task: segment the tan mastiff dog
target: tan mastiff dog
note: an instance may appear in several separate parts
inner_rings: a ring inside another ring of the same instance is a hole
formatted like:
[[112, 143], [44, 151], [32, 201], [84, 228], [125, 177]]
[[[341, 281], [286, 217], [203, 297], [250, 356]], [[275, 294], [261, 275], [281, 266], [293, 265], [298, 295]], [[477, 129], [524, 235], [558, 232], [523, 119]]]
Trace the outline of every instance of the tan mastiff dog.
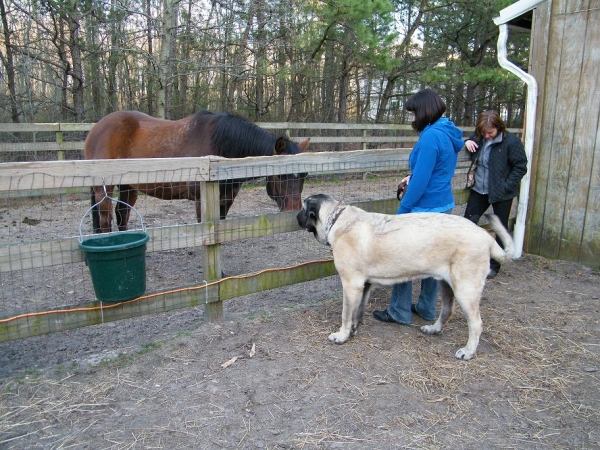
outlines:
[[429, 277], [440, 280], [440, 289], [442, 296], [442, 307], [437, 321], [432, 325], [421, 326], [421, 331], [426, 334], [438, 334], [453, 314], [455, 298], [466, 316], [468, 324], [469, 336], [466, 346], [456, 351], [456, 358], [467, 361], [475, 356], [482, 329], [479, 304], [489, 268], [490, 257], [502, 262], [510, 260], [514, 252], [514, 245], [511, 236], [495, 215], [488, 215], [491, 227], [504, 245], [504, 251], [489, 233], [465, 218], [453, 215], [437, 213], [417, 213], [397, 215], [387, 215], [367, 212], [359, 208], [340, 202], [325, 194], [317, 194], [306, 198], [297, 219], [300, 226], [313, 233], [319, 242], [332, 247], [335, 267], [341, 279], [343, 290], [342, 328], [328, 337], [330, 341], [340, 345], [356, 334], [373, 284], [386, 285]]

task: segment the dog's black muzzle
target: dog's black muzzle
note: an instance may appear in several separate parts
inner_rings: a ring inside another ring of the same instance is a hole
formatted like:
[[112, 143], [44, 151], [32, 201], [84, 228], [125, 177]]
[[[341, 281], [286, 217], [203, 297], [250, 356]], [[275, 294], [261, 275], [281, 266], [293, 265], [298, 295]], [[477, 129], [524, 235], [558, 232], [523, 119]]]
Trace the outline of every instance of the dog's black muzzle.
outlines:
[[305, 209], [302, 209], [297, 215], [297, 221], [300, 227], [305, 229], [307, 225], [307, 215]]
[[316, 228], [306, 211], [307, 210], [303, 209], [298, 213], [297, 217], [297, 221], [300, 227], [307, 230], [307, 231], [313, 233], [316, 237]]

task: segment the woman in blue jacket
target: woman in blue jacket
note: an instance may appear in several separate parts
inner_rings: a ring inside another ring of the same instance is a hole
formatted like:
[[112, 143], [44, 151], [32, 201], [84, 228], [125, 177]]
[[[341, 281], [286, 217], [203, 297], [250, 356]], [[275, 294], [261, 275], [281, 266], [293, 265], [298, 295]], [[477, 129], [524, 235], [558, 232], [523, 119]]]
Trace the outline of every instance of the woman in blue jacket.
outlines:
[[[456, 168], [458, 154], [463, 147], [462, 132], [449, 119], [442, 117], [446, 110], [446, 104], [433, 89], [423, 89], [409, 98], [406, 104], [406, 109], [413, 114], [412, 126], [419, 134], [419, 138], [409, 157], [410, 175], [403, 180], [408, 183], [405, 193], [398, 210], [397, 214], [427, 212], [450, 213], [455, 205], [451, 182]], [[376, 310], [372, 313], [376, 319], [383, 322], [394, 322], [402, 324], [411, 324], [413, 312], [428, 320], [436, 320], [436, 303], [439, 286], [437, 280], [430, 278], [421, 280], [421, 289], [418, 301], [412, 305], [412, 281], [394, 285], [390, 305], [386, 310]]]
[[[470, 153], [472, 167], [476, 167], [474, 174], [474, 184], [471, 189], [464, 216], [477, 224], [481, 216], [491, 204], [495, 215], [499, 217], [504, 226], [508, 229], [508, 222], [513, 200], [519, 194], [519, 183], [527, 171], [527, 159], [522, 142], [519, 138], [506, 130], [506, 125], [495, 111], [488, 110], [480, 114], [476, 123], [475, 132], [465, 143], [466, 150]], [[492, 258], [488, 278], [494, 278], [500, 270], [500, 263]]]

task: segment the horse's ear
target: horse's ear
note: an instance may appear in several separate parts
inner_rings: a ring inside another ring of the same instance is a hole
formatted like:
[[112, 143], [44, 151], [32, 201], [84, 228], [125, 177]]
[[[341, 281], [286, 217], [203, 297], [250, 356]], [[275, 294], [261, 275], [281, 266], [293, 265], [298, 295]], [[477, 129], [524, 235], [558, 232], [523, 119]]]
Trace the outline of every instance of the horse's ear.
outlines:
[[304, 152], [308, 146], [309, 144], [310, 138], [308, 138], [302, 141], [298, 142], [298, 144], [297, 144], [301, 151]]
[[286, 140], [285, 138], [281, 137], [279, 137], [276, 141], [274, 150], [276, 155], [281, 155], [285, 150], [287, 145]]

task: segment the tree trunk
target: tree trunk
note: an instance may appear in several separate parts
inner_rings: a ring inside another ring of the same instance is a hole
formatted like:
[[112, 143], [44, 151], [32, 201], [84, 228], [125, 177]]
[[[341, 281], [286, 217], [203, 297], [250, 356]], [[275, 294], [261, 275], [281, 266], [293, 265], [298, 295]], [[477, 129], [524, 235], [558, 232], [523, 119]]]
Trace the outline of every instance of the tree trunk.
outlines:
[[383, 92], [381, 96], [376, 115], [376, 123], [381, 123], [385, 122], [385, 119], [388, 109], [389, 100], [391, 99], [395, 90], [395, 83], [399, 76], [400, 72], [399, 67], [395, 67], [391, 72], [385, 79], [385, 87]]
[[85, 113], [84, 100], [84, 89], [83, 74], [82, 53], [81, 42], [79, 30], [80, 30], [80, 19], [76, 16], [71, 16], [68, 22], [70, 34], [70, 49], [72, 64], [72, 68], [70, 72], [72, 83], [73, 113], [76, 122], [83, 122]]
[[155, 75], [155, 66], [153, 62], [154, 58], [153, 43], [153, 37], [151, 0], [146, 0], [145, 4], [146, 12], [146, 37], [148, 49], [147, 64], [146, 63], [147, 71], [147, 103], [148, 113], [150, 116], [154, 116], [154, 89], [156, 76]]
[[323, 64], [321, 96], [321, 104], [322, 108], [321, 117], [323, 122], [327, 123], [331, 123], [335, 121], [335, 108], [334, 104], [335, 84], [335, 54], [333, 41], [327, 40], [325, 43], [325, 56]]
[[97, 34], [92, 22], [92, 15], [86, 17], [85, 35], [86, 37], [86, 46], [89, 52], [87, 59], [88, 63], [86, 69], [86, 88], [91, 91], [91, 112], [86, 113], [85, 120], [97, 121], [101, 118], [105, 110], [103, 94], [106, 90], [106, 86], [102, 75], [101, 66], [101, 52]]
[[163, 25], [160, 54], [159, 58], [159, 89], [157, 95], [158, 99], [157, 106], [157, 115], [162, 118], [169, 119], [171, 115], [171, 105], [173, 85], [173, 49], [175, 44], [175, 40], [177, 27], [178, 4], [177, 0], [164, 0], [163, 7]]
[[61, 84], [60, 105], [61, 116], [62, 120], [67, 121], [69, 117], [68, 92], [68, 74], [70, 70], [70, 64], [67, 58], [67, 53], [65, 44], [64, 27], [64, 23], [63, 19], [59, 17], [55, 24], [55, 40], [62, 71], [60, 80]]
[[191, 22], [192, 12], [193, 0], [188, 0], [186, 15], [185, 19], [186, 21], [183, 27], [184, 31], [180, 36], [180, 46], [181, 50], [179, 58], [181, 69], [178, 70], [179, 74], [177, 78], [178, 82], [177, 90], [173, 92], [177, 94], [176, 103], [178, 105], [175, 118], [181, 118], [191, 114], [191, 109], [188, 100], [188, 78], [193, 69], [192, 63], [190, 60], [192, 26]]
[[9, 29], [4, 0], [0, 0], [0, 12], [4, 35], [5, 55], [0, 52], [0, 58], [5, 68], [9, 93], [9, 99], [12, 122], [19, 123], [19, 112], [16, 95], [15, 72], [13, 52], [11, 41], [11, 34]]
[[[347, 103], [349, 80], [349, 73], [348, 52], [345, 52], [342, 63], [341, 72], [341, 78], [339, 84], [338, 112], [337, 119], [338, 123], [344, 123], [347, 119]], [[336, 151], [344, 151], [344, 143], [338, 143], [336, 146]], [[337, 130], [338, 136], [343, 134], [343, 130]]]
[[[286, 65], [286, 58], [285, 51], [281, 48], [277, 48], [277, 73], [274, 84], [275, 91], [274, 93], [275, 101], [274, 116], [278, 118], [282, 118], [285, 116], [286, 106], [286, 100], [288, 92], [287, 85], [291, 83], [281, 74], [285, 73]], [[281, 20], [279, 34], [283, 36], [285, 28]]]
[[107, 102], [105, 114], [108, 114], [117, 110], [120, 109], [118, 93], [117, 92], [117, 74], [119, 62], [119, 44], [118, 40], [119, 34], [119, 22], [117, 19], [118, 15], [117, 10], [119, 6], [116, 0], [111, 0], [109, 28], [111, 29], [110, 36], [110, 47], [107, 60], [107, 72], [106, 76], [107, 80]]
[[243, 78], [244, 68], [246, 61], [246, 51], [248, 47], [248, 39], [251, 30], [256, 9], [256, 3], [253, 1], [249, 7], [247, 20], [245, 29], [241, 36], [233, 55], [232, 67], [234, 72], [231, 76], [227, 93], [227, 109], [231, 110], [235, 109], [236, 101], [236, 93]]
[[265, 80], [268, 64], [266, 44], [267, 46], [265, 29], [266, 27], [264, 9], [264, 0], [256, 0], [257, 37], [256, 38], [256, 61], [255, 76], [256, 80], [255, 85], [255, 108], [254, 121], [260, 121], [266, 112], [268, 107], [265, 101]]

